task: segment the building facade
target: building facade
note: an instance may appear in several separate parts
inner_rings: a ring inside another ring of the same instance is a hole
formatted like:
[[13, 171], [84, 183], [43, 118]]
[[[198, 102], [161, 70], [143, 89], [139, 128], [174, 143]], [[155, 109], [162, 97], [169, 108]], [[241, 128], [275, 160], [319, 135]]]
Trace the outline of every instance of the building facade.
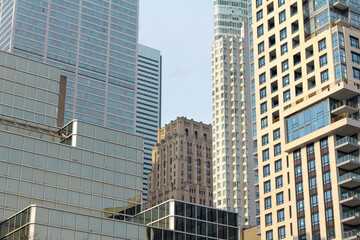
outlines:
[[65, 117], [66, 123], [75, 118], [81, 120], [129, 132], [135, 134], [137, 53], [138, 31], [138, 0], [79, 1], [57, 0], [0, 0], [0, 7], [1, 20], [0, 27], [0, 50], [7, 51], [28, 58], [60, 67], [67, 78]]
[[144, 138], [144, 161], [143, 184], [143, 200], [145, 203], [147, 199], [148, 181], [148, 174], [152, 168], [152, 151], [157, 140], [157, 134], [158, 130], [161, 126], [161, 97], [162, 75], [162, 57], [159, 50], [140, 45], [138, 47], [138, 63], [137, 86], [137, 95], [136, 102], [137, 106], [136, 111], [136, 133]]
[[248, 11], [248, 4], [246, 0], [214, 0], [214, 26], [215, 40], [223, 36], [238, 36], [241, 34], [241, 30], [242, 22], [247, 21]]
[[170, 199], [180, 200], [208, 206], [213, 206], [212, 179], [211, 136], [211, 125], [207, 125], [193, 120], [189, 120], [184, 117], [179, 117], [159, 130], [158, 135], [158, 140], [153, 151], [152, 162], [153, 168], [148, 177], [149, 186], [148, 201], [145, 205], [145, 208], [149, 208], [166, 201]]
[[215, 7], [215, 40], [211, 47], [212, 83], [212, 105], [213, 145], [213, 175], [214, 206], [224, 209], [238, 212], [240, 216], [239, 225], [244, 226], [251, 226], [256, 225], [256, 218], [257, 210], [255, 204], [255, 199], [259, 189], [254, 187], [258, 172], [254, 171], [257, 161], [253, 154], [253, 147], [251, 129], [251, 116], [250, 83], [249, 44], [247, 20], [247, 2], [239, 1], [214, 1]]
[[358, 1], [271, 1], [253, 0], [250, 5], [252, 32], [250, 36], [253, 47], [253, 81], [256, 105], [257, 146], [260, 195], [259, 204], [261, 211], [261, 239], [359, 239], [358, 188], [359, 140], [359, 96], [360, 72], [359, 29], [360, 5]]

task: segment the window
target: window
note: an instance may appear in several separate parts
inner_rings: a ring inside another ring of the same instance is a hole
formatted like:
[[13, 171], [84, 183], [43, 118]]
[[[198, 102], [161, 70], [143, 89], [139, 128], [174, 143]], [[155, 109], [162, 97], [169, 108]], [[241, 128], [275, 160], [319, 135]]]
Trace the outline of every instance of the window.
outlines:
[[261, 37], [264, 33], [263, 25], [260, 25], [257, 29], [257, 37]]
[[291, 99], [290, 94], [290, 90], [288, 90], [283, 93], [284, 103], [290, 100]]
[[260, 107], [261, 111], [261, 115], [262, 114], [267, 112], [267, 103], [265, 102], [260, 105], [261, 109]]
[[322, 67], [326, 65], [327, 65], [327, 55], [326, 54], [320, 57], [320, 67]]
[[311, 217], [312, 221], [312, 226], [318, 225], [319, 223], [319, 213], [315, 213], [317, 214], [313, 214]]
[[280, 32], [280, 41], [281, 41], [285, 39], [286, 39], [287, 35], [287, 31], [286, 28], [283, 28]]
[[277, 213], [277, 222], [281, 222], [285, 220], [285, 213], [284, 209], [280, 209], [282, 210], [278, 210]]
[[284, 9], [283, 11], [279, 13], [279, 24], [284, 23], [282, 22], [286, 21], [286, 13]]
[[279, 160], [275, 161], [275, 172], [278, 172], [282, 170], [282, 160]]
[[277, 205], [280, 205], [284, 203], [284, 196], [283, 192], [281, 192], [277, 194], [276, 197]]
[[326, 39], [325, 38], [321, 40], [318, 42], [318, 44], [319, 52], [320, 52], [326, 49]]
[[256, 0], [256, 7], [258, 7], [262, 5], [262, 0]]
[[276, 178], [276, 188], [281, 188], [283, 185], [283, 177], [281, 176], [277, 177]]
[[327, 228], [326, 233], [327, 231], [327, 239], [335, 239], [335, 228], [333, 227], [331, 228]]
[[261, 20], [263, 17], [263, 10], [261, 10], [257, 12], [257, 21]]
[[260, 58], [259, 58], [258, 62], [259, 66], [259, 68], [261, 68], [265, 66], [265, 56], [264, 56]]
[[264, 184], [264, 193], [267, 193], [271, 191], [271, 186], [270, 181], [266, 181]]
[[285, 87], [289, 85], [290, 84], [290, 80], [289, 75], [285, 75], [287, 76], [284, 76], [282, 80], [283, 82], [283, 87]]
[[265, 149], [267, 150], [263, 150], [263, 161], [265, 161], [269, 160], [269, 149]]
[[351, 47], [353, 47], [359, 49], [359, 39], [352, 36], [350, 36], [350, 43]]
[[305, 228], [305, 219], [304, 218], [300, 218], [299, 220], [298, 218], [298, 230], [306, 229]]
[[268, 197], [266, 198], [265, 199], [265, 210], [270, 209], [272, 207], [271, 198], [272, 197]]
[[259, 81], [260, 85], [266, 82], [266, 75], [267, 74], [263, 73], [259, 75]]
[[302, 159], [301, 158], [301, 152], [302, 151], [298, 150], [293, 152], [295, 153], [293, 154], [294, 156], [294, 161]]
[[264, 52], [264, 47], [265, 49], [264, 45], [264, 41], [259, 44], [258, 45], [258, 52], [259, 54], [263, 52]]
[[324, 185], [330, 183], [331, 183], [331, 176], [330, 172], [326, 172], [328, 173], [324, 173], [323, 176], [323, 183]]
[[268, 125], [268, 119], [269, 118], [265, 117], [261, 119], [261, 128], [263, 129], [267, 127]]
[[264, 177], [270, 176], [270, 165], [269, 164], [263, 167], [263, 173]]
[[329, 80], [329, 75], [328, 70], [324, 70], [326, 71], [321, 72], [321, 83], [323, 83]]
[[279, 7], [283, 5], [284, 3], [285, 5], [285, 0], [278, 0], [278, 5]]
[[311, 172], [317, 170], [315, 169], [316, 167], [315, 160], [312, 160], [308, 162], [308, 172]]
[[286, 60], [282, 62], [282, 72], [284, 72], [288, 70], [289, 69], [289, 65], [288, 60]]
[[329, 155], [327, 154], [322, 156], [321, 157], [322, 167], [328, 166], [330, 164]]
[[353, 66], [353, 77], [358, 80], [360, 80], [360, 69], [354, 68]]
[[302, 169], [301, 165], [297, 166], [295, 168], [295, 177], [303, 176], [302, 175]]
[[329, 209], [327, 209], [325, 213], [326, 213], [326, 221], [334, 220], [333, 219], [333, 209], [331, 208]]
[[297, 184], [296, 185], [296, 194], [300, 194], [303, 193], [303, 183], [302, 182]]
[[301, 200], [297, 202], [297, 212], [300, 212], [304, 211], [304, 200]]
[[269, 231], [267, 231], [266, 234], [266, 240], [273, 240], [273, 231], [271, 230]]
[[268, 226], [272, 225], [272, 214], [271, 213], [266, 215], [265, 216], [265, 225]]
[[281, 55], [283, 55], [288, 52], [288, 46], [286, 42], [285, 44], [281, 45]]
[[311, 145], [308, 145], [306, 149], [307, 153], [307, 156], [314, 154], [315, 148], [314, 149], [314, 144], [309, 144]]
[[269, 138], [267, 133], [266, 135], [262, 136], [262, 146], [264, 146], [268, 144], [269, 142]]
[[261, 99], [265, 98], [267, 94], [266, 91], [266, 87], [265, 87], [261, 89], [260, 92], [260, 99]]
[[274, 141], [278, 139], [280, 139], [280, 129], [279, 128], [273, 131], [273, 137]]
[[286, 238], [285, 226], [278, 228], [278, 231], [279, 239], [283, 239]]
[[338, 45], [338, 40], [337, 33], [334, 33], [332, 36], [333, 48], [337, 47]]
[[351, 52], [352, 59], [352, 63], [353, 62], [357, 64], [360, 64], [360, 54], [353, 52]]
[[324, 202], [326, 203], [332, 201], [332, 190], [331, 190], [324, 192]]
[[312, 177], [314, 178], [310, 178], [309, 181], [309, 189], [311, 190], [317, 188], [317, 182], [316, 177]]
[[325, 139], [321, 139], [320, 142], [320, 149], [323, 149], [328, 148], [328, 140], [326, 137]]
[[274, 156], [277, 156], [281, 154], [281, 144], [278, 144], [274, 146]]
[[314, 195], [310, 197], [310, 204], [311, 208], [318, 206], [318, 196], [316, 195]]

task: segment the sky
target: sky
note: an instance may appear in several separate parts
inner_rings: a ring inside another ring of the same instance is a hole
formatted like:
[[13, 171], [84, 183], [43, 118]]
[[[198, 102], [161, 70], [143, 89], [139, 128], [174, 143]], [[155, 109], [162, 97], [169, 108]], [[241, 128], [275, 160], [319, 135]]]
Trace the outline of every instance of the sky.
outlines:
[[214, 38], [213, 29], [213, 1], [209, 0], [140, 0], [139, 35], [139, 42], [140, 44], [160, 50], [162, 55], [162, 114], [161, 125], [167, 124], [178, 117], [183, 116], [196, 121], [201, 121], [207, 124], [211, 123], [211, 61], [210, 48]]

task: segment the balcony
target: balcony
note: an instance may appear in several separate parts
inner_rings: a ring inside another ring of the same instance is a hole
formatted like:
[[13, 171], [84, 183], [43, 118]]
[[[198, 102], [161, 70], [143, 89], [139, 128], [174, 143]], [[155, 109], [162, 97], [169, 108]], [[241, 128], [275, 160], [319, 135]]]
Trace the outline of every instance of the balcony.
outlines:
[[350, 135], [354, 133], [354, 131], [356, 131], [360, 130], [360, 123], [359, 118], [358, 116], [346, 113], [344, 113], [340, 115], [332, 118], [331, 120], [331, 124], [336, 134], [346, 135]]
[[343, 156], [337, 159], [337, 167], [348, 171], [351, 171], [355, 169], [360, 167], [360, 159], [359, 157], [354, 155], [349, 154], [344, 156]]
[[360, 148], [359, 141], [358, 139], [347, 136], [345, 137], [340, 139], [335, 142], [335, 149], [344, 152], [349, 153], [356, 150]]
[[343, 235], [343, 239], [346, 240], [360, 240], [360, 230], [355, 229], [350, 231], [345, 231]]
[[341, 221], [342, 223], [354, 226], [355, 225], [359, 225], [360, 223], [360, 211], [356, 210], [352, 210], [341, 214], [342, 221], [341, 219]]
[[257, 228], [256, 226], [256, 234], [259, 235], [261, 234], [261, 229], [259, 225]]
[[340, 115], [344, 113], [353, 114], [359, 111], [358, 106], [359, 105], [352, 102], [345, 100], [343, 100], [331, 105], [330, 107], [332, 115], [333, 114]]
[[355, 207], [359, 205], [360, 205], [360, 193], [355, 191], [351, 191], [340, 195], [340, 204], [344, 205], [345, 206], [351, 207]]
[[338, 182], [339, 186], [351, 189], [355, 188], [360, 186], [360, 175], [355, 173], [350, 172], [352, 173], [347, 173], [343, 175], [339, 176], [339, 180]]
[[344, 10], [346, 10], [349, 6], [349, 0], [331, 0], [330, 2], [333, 6], [334, 7], [343, 11]]

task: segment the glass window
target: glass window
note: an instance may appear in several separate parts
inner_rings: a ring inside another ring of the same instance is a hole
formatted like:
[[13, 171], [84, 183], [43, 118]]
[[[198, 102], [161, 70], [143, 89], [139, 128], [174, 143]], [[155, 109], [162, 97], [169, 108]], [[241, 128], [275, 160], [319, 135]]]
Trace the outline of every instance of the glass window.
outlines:
[[303, 193], [303, 183], [302, 182], [297, 184], [296, 185], [296, 194], [300, 194]]
[[273, 137], [274, 141], [278, 139], [280, 139], [280, 128], [279, 128], [273, 131]]
[[264, 34], [264, 32], [263, 25], [260, 25], [257, 29], [257, 36], [260, 37]]
[[318, 196], [316, 195], [314, 195], [310, 197], [310, 204], [311, 208], [318, 206]]
[[284, 203], [284, 196], [283, 192], [281, 192], [276, 195], [277, 205], [280, 205]]
[[260, 85], [266, 82], [266, 75], [267, 74], [263, 73], [259, 75], [259, 81]]
[[330, 154], [326, 154], [326, 155], [321, 156], [322, 167], [328, 166], [330, 164], [329, 155]]
[[316, 170], [316, 167], [315, 160], [312, 160], [308, 162], [308, 172], [311, 172]]
[[282, 78], [283, 83], [283, 87], [285, 87], [289, 85], [290, 84], [290, 80], [289, 75], [287, 75]]
[[265, 161], [269, 160], [269, 149], [265, 149], [267, 150], [263, 150], [263, 161]]
[[332, 36], [333, 48], [337, 47], [338, 45], [338, 37], [337, 33], [334, 33]]
[[297, 166], [295, 168], [295, 177], [298, 177], [302, 176], [302, 169], [301, 165]]
[[314, 178], [310, 178], [309, 181], [309, 189], [311, 190], [317, 188], [317, 181], [316, 177], [312, 177]]
[[271, 230], [269, 231], [267, 231], [266, 234], [266, 240], [273, 240], [274, 239], [273, 236], [273, 231]]
[[[280, 12], [279, 15], [279, 24], [284, 23], [282, 22], [286, 21], [286, 14], [285, 10], [284, 10]], [[278, 0], [280, 1], [282, 0]]]
[[328, 70], [324, 70], [326, 71], [321, 72], [321, 83], [323, 83], [329, 80], [329, 75]]
[[264, 52], [264, 41], [259, 44], [258, 45], [258, 52], [259, 54], [263, 52]]
[[265, 87], [261, 89], [260, 90], [260, 99], [261, 99], [265, 98], [267, 94], [266, 91], [266, 87]]
[[323, 39], [318, 42], [318, 44], [319, 52], [320, 52], [326, 49], [326, 38]]
[[286, 60], [282, 62], [282, 72], [284, 72], [288, 70], [289, 68], [289, 64], [288, 60]]
[[327, 209], [326, 212], [326, 221], [334, 220], [333, 219], [333, 209], [331, 208], [329, 209]]
[[284, 3], [285, 5], [285, 0], [278, 0], [278, 5], [279, 7], [283, 5]]
[[265, 210], [270, 209], [272, 207], [271, 198], [272, 197], [268, 197], [266, 198], [265, 199]]
[[260, 107], [261, 111], [261, 115], [262, 114], [267, 112], [267, 103], [265, 102], [260, 105], [261, 109]]
[[332, 201], [332, 190], [328, 190], [330, 191], [325, 191], [324, 194], [324, 202], [326, 203]]
[[265, 182], [264, 183], [264, 193], [267, 193], [271, 191], [271, 187], [270, 180]]
[[282, 160], [279, 160], [275, 161], [275, 172], [278, 172], [282, 170]]
[[359, 49], [359, 39], [355, 37], [351, 36], [350, 37], [350, 43], [351, 47], [353, 47]]
[[353, 75], [354, 79], [360, 80], [360, 69], [354, 68], [353, 66]]
[[323, 183], [324, 185], [330, 183], [331, 183], [331, 176], [330, 172], [326, 172], [328, 173], [324, 173], [323, 176]]
[[297, 202], [297, 212], [300, 212], [304, 211], [304, 200], [301, 200]]
[[305, 228], [305, 219], [304, 218], [300, 218], [299, 220], [298, 218], [298, 230], [306, 229]]
[[261, 20], [263, 17], [263, 10], [259, 10], [261, 11], [258, 11], [256, 15], [257, 15], [257, 21]]
[[282, 210], [278, 210], [277, 213], [277, 221], [280, 222], [284, 221], [285, 219], [285, 213], [284, 209], [280, 209]]
[[353, 62], [357, 64], [360, 64], [360, 54], [359, 54], [355, 52], [351, 52], [352, 59], [352, 63]]
[[261, 68], [265, 66], [265, 56], [261, 57], [258, 61], [259, 61], [259, 68]]
[[267, 127], [268, 125], [268, 118], [266, 117], [264, 118], [262, 118], [261, 121], [261, 128], [263, 129]]
[[283, 239], [286, 238], [285, 226], [278, 228], [278, 231], [279, 239]]
[[262, 136], [262, 146], [267, 145], [269, 142], [269, 138], [267, 133], [266, 135]]
[[326, 65], [327, 65], [327, 54], [326, 54], [320, 57], [320, 67], [322, 67]]
[[258, 7], [262, 5], [262, 0], [256, 0], [256, 7]]
[[270, 176], [270, 165], [269, 164], [263, 167], [263, 173], [264, 177]]
[[281, 144], [278, 144], [274, 146], [274, 156], [277, 156], [281, 154]]
[[280, 41], [284, 40], [284, 38], [285, 40], [287, 36], [287, 32], [286, 28], [282, 28], [284, 29], [280, 30]]
[[290, 94], [290, 90], [288, 90], [283, 93], [284, 103], [290, 100], [291, 98]]
[[265, 216], [265, 225], [268, 226], [272, 225], [272, 214], [271, 213], [266, 215]]
[[287, 53], [288, 51], [288, 46], [286, 42], [285, 44], [281, 45], [281, 55], [283, 55]]
[[277, 177], [276, 178], [276, 188], [281, 188], [283, 185], [283, 177], [281, 176]]

